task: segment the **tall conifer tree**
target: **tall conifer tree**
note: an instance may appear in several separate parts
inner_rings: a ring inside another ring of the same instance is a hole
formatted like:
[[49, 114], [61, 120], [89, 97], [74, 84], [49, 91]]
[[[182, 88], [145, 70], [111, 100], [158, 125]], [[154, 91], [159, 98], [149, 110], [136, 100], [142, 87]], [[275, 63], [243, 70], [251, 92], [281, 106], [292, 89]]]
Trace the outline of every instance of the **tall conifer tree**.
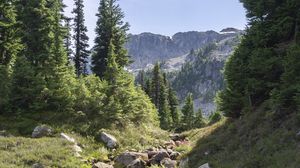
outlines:
[[117, 0], [100, 0], [100, 4], [97, 16], [98, 18], [96, 30], [95, 46], [93, 48], [94, 52], [92, 58], [92, 62], [93, 66], [92, 69], [94, 73], [98, 76], [102, 78], [107, 68], [107, 62], [109, 55], [109, 51], [110, 41], [114, 46], [114, 52], [116, 55], [116, 62], [119, 67], [123, 68], [130, 63], [128, 54], [124, 46], [127, 39], [127, 35], [126, 32], [128, 31], [129, 27], [128, 23], [124, 23], [122, 19], [124, 18], [124, 14], [121, 9], [119, 5], [117, 4]]
[[88, 58], [90, 54], [88, 50], [89, 45], [88, 42], [89, 39], [87, 35], [86, 36], [87, 28], [84, 22], [85, 22], [84, 15], [84, 7], [83, 0], [75, 0], [75, 7], [72, 13], [75, 14], [74, 23], [74, 38], [73, 36], [75, 43], [75, 55], [74, 60], [75, 64], [76, 74], [78, 76], [87, 74], [87, 68]]

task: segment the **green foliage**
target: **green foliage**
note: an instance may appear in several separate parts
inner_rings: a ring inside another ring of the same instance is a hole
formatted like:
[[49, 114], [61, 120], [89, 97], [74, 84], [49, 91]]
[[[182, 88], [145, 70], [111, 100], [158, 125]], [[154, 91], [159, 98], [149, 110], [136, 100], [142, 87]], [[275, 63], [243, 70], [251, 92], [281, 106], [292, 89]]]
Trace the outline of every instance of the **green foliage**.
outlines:
[[111, 46], [111, 42], [114, 47], [113, 51], [116, 55], [115, 60], [120, 69], [130, 64], [129, 57], [125, 48], [123, 47], [126, 42], [127, 35], [126, 33], [129, 28], [129, 24], [122, 21], [124, 14], [121, 9], [119, 5], [117, 4], [117, 0], [101, 0], [97, 15], [98, 17], [96, 31], [95, 46], [93, 47], [94, 51], [92, 58], [92, 62], [93, 66], [92, 71], [98, 76], [102, 78], [103, 77], [108, 65], [107, 61], [109, 56], [109, 47]]
[[83, 0], [75, 0], [75, 7], [72, 12], [75, 16], [74, 21], [74, 38], [73, 36], [75, 43], [75, 55], [74, 59], [76, 71], [76, 76], [85, 75], [88, 73], [87, 70], [88, 57], [90, 53], [87, 48], [89, 47], [88, 41], [89, 39], [87, 35], [86, 36], [87, 31], [87, 27], [84, 24], [85, 21], [83, 8], [84, 8]]
[[185, 103], [182, 109], [182, 114], [183, 114], [181, 122], [183, 129], [187, 130], [192, 128], [193, 127], [193, 123], [195, 116], [194, 109], [193, 98], [191, 93], [189, 93], [185, 100]]
[[288, 108], [294, 109], [297, 105], [297, 99], [299, 82], [297, 78], [300, 76], [292, 71], [297, 71], [297, 64], [296, 57], [299, 53], [299, 48], [297, 42], [297, 38], [299, 30], [299, 24], [298, 19], [300, 5], [299, 1], [260, 1], [252, 2], [248, 0], [242, 0], [247, 11], [247, 16], [250, 21], [248, 30], [241, 44], [234, 54], [228, 61], [225, 68], [225, 73], [226, 88], [219, 94], [219, 99], [220, 110], [224, 112], [225, 116], [236, 118], [240, 117], [244, 113], [251, 111], [264, 102], [272, 100], [273, 104], [271, 105], [274, 110], [280, 113], [284, 111], [290, 111]]
[[19, 37], [17, 35], [19, 29], [17, 28], [16, 23], [16, 12], [15, 5], [14, 1], [10, 0], [5, 0], [0, 3], [0, 11], [1, 15], [0, 22], [0, 80], [0, 95], [1, 93], [0, 100], [0, 114], [8, 110], [11, 83], [12, 67], [16, 57], [16, 55], [22, 47]]
[[216, 112], [212, 114], [211, 114], [209, 118], [209, 123], [212, 124], [213, 124], [220, 121], [222, 118], [223, 117], [221, 113], [217, 112]]
[[195, 115], [195, 118], [193, 122], [194, 122], [193, 124], [193, 128], [201, 128], [205, 126], [206, 124], [205, 119], [203, 117], [202, 111], [200, 107]]

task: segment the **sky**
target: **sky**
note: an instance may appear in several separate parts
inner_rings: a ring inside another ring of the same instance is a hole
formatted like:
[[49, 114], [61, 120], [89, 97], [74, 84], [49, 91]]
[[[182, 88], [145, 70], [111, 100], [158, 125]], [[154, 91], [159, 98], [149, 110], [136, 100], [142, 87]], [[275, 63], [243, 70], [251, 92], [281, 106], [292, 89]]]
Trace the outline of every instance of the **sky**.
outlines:
[[[195, 31], [205, 31], [209, 30], [220, 31], [224, 28], [228, 27], [232, 27], [240, 29], [245, 29], [247, 22], [245, 15], [245, 10], [239, 0], [120, 0], [118, 1], [125, 15], [124, 21], [129, 22], [130, 26], [130, 30], [129, 33], [136, 34], [144, 32], [148, 32], [170, 36], [171, 36], [178, 32]], [[95, 15], [97, 12], [100, 0], [84, 0], [86, 25], [88, 28], [88, 34], [91, 46], [95, 37], [94, 31], [96, 26], [97, 17]], [[72, 16], [71, 12], [73, 8], [74, 0], [63, 0], [68, 7], [65, 9], [67, 16], [73, 17]]]

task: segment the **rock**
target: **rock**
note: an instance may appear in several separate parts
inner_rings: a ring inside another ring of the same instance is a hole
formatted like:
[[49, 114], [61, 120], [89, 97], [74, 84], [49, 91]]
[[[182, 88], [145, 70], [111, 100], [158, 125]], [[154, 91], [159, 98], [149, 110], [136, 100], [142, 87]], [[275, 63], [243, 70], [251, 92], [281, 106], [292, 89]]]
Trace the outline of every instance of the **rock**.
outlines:
[[173, 151], [172, 149], [171, 149], [166, 149], [166, 150], [169, 155], [174, 152]]
[[127, 152], [123, 153], [116, 157], [115, 162], [118, 165], [125, 166], [125, 167], [129, 165], [134, 161], [137, 159], [148, 160], [148, 155], [146, 153], [130, 152]]
[[172, 140], [168, 141], [170, 142], [165, 142], [164, 145], [167, 146], [175, 146], [175, 142]]
[[63, 133], [60, 134], [62, 138], [72, 143], [76, 143], [75, 139], [70, 137], [70, 136], [67, 135]]
[[296, 138], [300, 140], [300, 131], [296, 134]]
[[32, 133], [32, 138], [39, 138], [48, 136], [52, 135], [52, 129], [49, 127], [45, 125], [43, 125], [39, 126], [35, 127], [35, 128]]
[[117, 148], [118, 144], [116, 138], [113, 136], [104, 132], [101, 132], [100, 137], [103, 142], [106, 143], [106, 146], [111, 149]]
[[148, 151], [148, 158], [151, 158], [159, 153], [158, 151]]
[[185, 159], [180, 160], [179, 164], [179, 168], [188, 168], [188, 166], [189, 158], [185, 158]]
[[187, 137], [185, 135], [179, 134], [171, 134], [170, 136], [171, 140], [176, 141], [174, 142], [178, 141], [181, 141], [185, 139]]
[[161, 161], [166, 158], [170, 158], [170, 157], [166, 150], [160, 150], [159, 153], [152, 157], [152, 160], [151, 158], [150, 163], [153, 164], [151, 165], [160, 164]]
[[178, 152], [173, 152], [170, 154], [170, 158], [173, 160], [177, 160], [178, 158], [181, 154]]
[[32, 165], [32, 168], [44, 168], [44, 166], [43, 165], [39, 163], [36, 163]]
[[140, 159], [137, 159], [135, 160], [126, 167], [129, 168], [145, 168], [146, 166], [146, 162], [144, 160]]
[[207, 163], [202, 165], [198, 168], [210, 168], [209, 164]]
[[170, 159], [170, 158], [166, 158], [161, 161], [161, 165], [165, 167], [166, 168], [176, 168], [177, 162], [173, 160]]
[[95, 163], [92, 167], [93, 168], [113, 168], [113, 166], [111, 165], [109, 165], [105, 163], [101, 162], [99, 162]]
[[175, 144], [177, 146], [179, 146], [183, 144], [181, 141], [176, 141]]

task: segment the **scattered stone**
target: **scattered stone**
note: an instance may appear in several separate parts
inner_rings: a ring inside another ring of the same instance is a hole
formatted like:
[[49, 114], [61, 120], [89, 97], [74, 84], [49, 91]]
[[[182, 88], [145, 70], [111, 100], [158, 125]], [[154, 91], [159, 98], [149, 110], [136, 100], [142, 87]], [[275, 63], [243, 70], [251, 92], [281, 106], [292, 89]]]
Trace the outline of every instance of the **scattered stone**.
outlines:
[[113, 136], [104, 132], [101, 132], [100, 137], [103, 142], [106, 143], [106, 146], [111, 149], [113, 149], [117, 148], [118, 144], [116, 138]]
[[148, 153], [148, 157], [149, 159], [158, 154], [160, 152], [156, 151], [149, 151]]
[[113, 168], [113, 166], [102, 162], [98, 162], [94, 164], [93, 164], [92, 168]]
[[152, 160], [151, 158], [150, 162], [152, 165], [156, 165], [160, 164], [161, 161], [166, 158], [170, 158], [170, 157], [166, 150], [160, 150], [159, 153], [152, 157]]
[[127, 168], [145, 168], [146, 166], [146, 162], [143, 160], [141, 159], [137, 159], [135, 160], [128, 165]]
[[10, 134], [5, 131], [7, 130], [3, 130], [1, 131], [0, 132], [0, 138], [3, 137], [10, 137], [11, 135]]
[[175, 144], [176, 143], [172, 140], [168, 141], [170, 142], [165, 142], [164, 145], [167, 146], [174, 146]]
[[144, 153], [132, 152], [127, 152], [123, 153], [116, 157], [115, 162], [118, 165], [125, 166], [125, 167], [129, 165], [134, 161], [137, 159], [148, 160], [148, 154]]
[[198, 168], [210, 168], [209, 164], [207, 163], [202, 165]]
[[62, 138], [72, 143], [76, 143], [75, 139], [63, 133], [60, 134]]
[[176, 142], [177, 141], [181, 141], [186, 139], [186, 136], [181, 134], [171, 134], [170, 136], [171, 140], [175, 141]]
[[171, 149], [166, 149], [166, 150], [169, 155], [174, 152], [173, 151], [172, 149]]
[[32, 165], [32, 168], [44, 168], [44, 166], [43, 165], [39, 163], [36, 163]]
[[39, 138], [49, 136], [53, 135], [52, 134], [52, 129], [49, 127], [45, 125], [43, 125], [39, 126], [35, 127], [35, 128], [32, 133], [32, 138]]
[[209, 156], [209, 151], [207, 151], [203, 154], [207, 156], [208, 154]]
[[161, 161], [161, 165], [165, 167], [166, 168], [176, 168], [177, 162], [174, 160], [169, 159], [171, 158], [166, 158]]
[[180, 141], [175, 141], [175, 145], [177, 146], [181, 146], [183, 143]]
[[296, 138], [300, 140], [300, 131], [296, 134]]
[[178, 152], [173, 152], [170, 154], [170, 158], [173, 160], [177, 160], [178, 158], [181, 154]]
[[188, 168], [188, 166], [189, 158], [185, 158], [185, 159], [180, 160], [179, 164], [179, 168]]

